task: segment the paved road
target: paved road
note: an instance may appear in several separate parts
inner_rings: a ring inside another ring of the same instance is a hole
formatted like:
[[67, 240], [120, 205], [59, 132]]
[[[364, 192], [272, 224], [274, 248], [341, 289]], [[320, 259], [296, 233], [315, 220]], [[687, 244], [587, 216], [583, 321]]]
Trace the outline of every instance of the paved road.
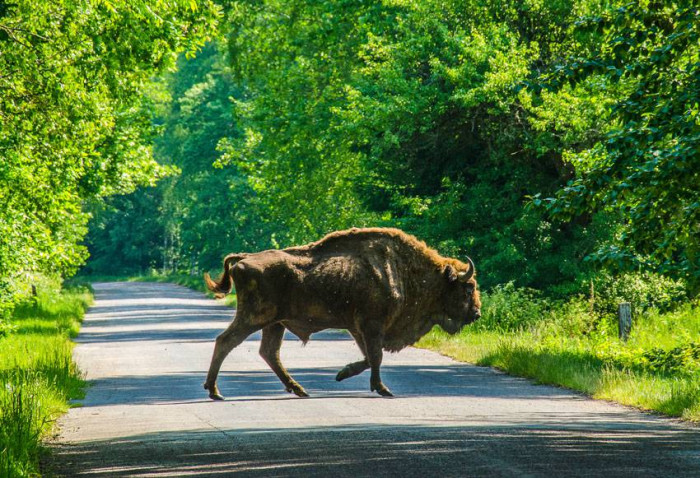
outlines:
[[61, 431], [49, 469], [59, 476], [142, 477], [191, 476], [401, 476], [700, 476], [700, 429], [587, 398], [556, 388], [540, 386], [487, 369], [461, 364], [431, 352], [411, 348], [385, 357], [382, 377], [397, 397], [390, 400], [369, 392], [368, 374], [337, 383], [333, 376], [344, 364], [359, 359], [359, 351], [343, 332], [327, 332], [316, 335], [306, 347], [290, 336], [282, 350], [282, 360], [311, 395], [307, 400], [288, 395], [257, 353], [260, 335], [252, 336], [227, 358], [218, 384], [228, 399], [223, 402], [209, 401], [202, 386], [216, 335], [228, 324], [233, 311], [182, 287], [165, 284], [135, 283], [94, 283], [97, 301], [86, 316], [74, 355], [92, 384], [81, 406], [74, 408], [60, 421]]

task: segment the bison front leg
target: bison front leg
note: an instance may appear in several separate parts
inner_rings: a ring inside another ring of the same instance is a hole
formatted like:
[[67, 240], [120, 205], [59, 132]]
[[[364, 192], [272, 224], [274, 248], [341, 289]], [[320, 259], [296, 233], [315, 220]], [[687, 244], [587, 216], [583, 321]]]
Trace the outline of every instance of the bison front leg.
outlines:
[[216, 400], [224, 400], [216, 384], [217, 379], [220, 368], [224, 360], [230, 352], [247, 338], [251, 334], [261, 328], [249, 324], [239, 315], [224, 332], [219, 335], [216, 339], [215, 346], [207, 378], [204, 384], [204, 389], [208, 390], [210, 398]]
[[287, 392], [295, 394], [300, 397], [308, 397], [308, 393], [290, 376], [282, 364], [279, 355], [280, 349], [283, 339], [285, 328], [282, 324], [277, 323], [263, 328], [262, 334], [262, 338], [259, 351], [261, 356], [275, 373], [283, 384]]
[[366, 348], [368, 362], [371, 369], [370, 386], [371, 391], [376, 391], [380, 395], [389, 397], [393, 395], [389, 389], [382, 383], [380, 375], [380, 368], [383, 356], [383, 335], [380, 330], [373, 327], [369, 327], [361, 331]]

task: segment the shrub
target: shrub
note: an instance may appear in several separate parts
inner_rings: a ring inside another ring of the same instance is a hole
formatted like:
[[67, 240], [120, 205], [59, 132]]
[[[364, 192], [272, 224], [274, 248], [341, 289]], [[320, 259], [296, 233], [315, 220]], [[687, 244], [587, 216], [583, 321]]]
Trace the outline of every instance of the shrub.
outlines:
[[11, 334], [12, 333], [17, 329], [16, 325], [15, 325], [11, 323], [6, 319], [2, 319], [4, 318], [0, 317], [0, 338], [4, 337]]
[[600, 314], [615, 314], [620, 302], [630, 302], [637, 313], [653, 308], [663, 312], [672, 310], [687, 299], [687, 289], [683, 281], [671, 279], [661, 275], [647, 272], [633, 272], [614, 276], [608, 273], [601, 273], [594, 282], [596, 291], [595, 296], [595, 310]]
[[552, 304], [548, 312], [548, 320], [541, 326], [540, 334], [572, 338], [586, 336], [598, 329], [601, 323], [600, 317], [592, 313], [590, 303], [581, 296], [571, 298], [565, 302]]
[[497, 286], [482, 295], [482, 318], [473, 325], [475, 329], [484, 330], [507, 331], [522, 330], [530, 327], [543, 318], [547, 309], [546, 302], [538, 291], [532, 289], [515, 287], [513, 283], [509, 283]]

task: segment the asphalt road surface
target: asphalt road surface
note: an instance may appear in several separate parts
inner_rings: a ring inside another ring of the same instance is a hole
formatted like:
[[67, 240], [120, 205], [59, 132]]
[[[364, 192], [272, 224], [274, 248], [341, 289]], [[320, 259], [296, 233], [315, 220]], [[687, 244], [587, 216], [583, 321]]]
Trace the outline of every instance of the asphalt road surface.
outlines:
[[258, 354], [259, 334], [252, 336], [228, 356], [218, 382], [226, 401], [211, 402], [202, 387], [216, 335], [225, 328], [235, 312], [191, 290], [167, 284], [137, 283], [94, 283], [97, 300], [86, 316], [74, 355], [91, 384], [86, 397], [60, 421], [60, 433], [45, 471], [59, 476], [140, 477], [192, 476], [321, 476], [325, 477], [386, 476], [607, 476], [662, 477], [700, 476], [700, 432], [698, 428], [588, 398], [557, 388], [538, 385], [488, 369], [458, 363], [435, 353], [411, 348], [396, 354], [385, 354], [382, 378], [397, 398], [383, 398], [369, 391], [368, 372], [338, 384], [333, 377], [346, 363], [360, 359], [359, 350], [344, 332], [330, 331], [315, 335], [306, 347], [290, 335], [282, 348], [282, 360], [294, 378], [312, 395], [309, 399], [289, 395]]

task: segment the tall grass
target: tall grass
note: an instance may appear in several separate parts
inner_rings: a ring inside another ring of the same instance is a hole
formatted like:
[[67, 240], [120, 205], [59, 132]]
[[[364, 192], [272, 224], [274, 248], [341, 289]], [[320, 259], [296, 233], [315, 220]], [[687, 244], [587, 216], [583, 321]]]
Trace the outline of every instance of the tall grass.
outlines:
[[72, 288], [61, 291], [56, 282], [45, 280], [38, 286], [38, 295], [16, 308], [7, 322], [6, 333], [0, 339], [0, 446], [0, 476], [37, 476], [42, 439], [50, 433], [57, 417], [68, 409], [68, 399], [81, 397], [84, 383], [80, 372], [72, 360], [72, 344], [69, 338], [77, 334], [80, 322], [93, 297], [88, 288]]

